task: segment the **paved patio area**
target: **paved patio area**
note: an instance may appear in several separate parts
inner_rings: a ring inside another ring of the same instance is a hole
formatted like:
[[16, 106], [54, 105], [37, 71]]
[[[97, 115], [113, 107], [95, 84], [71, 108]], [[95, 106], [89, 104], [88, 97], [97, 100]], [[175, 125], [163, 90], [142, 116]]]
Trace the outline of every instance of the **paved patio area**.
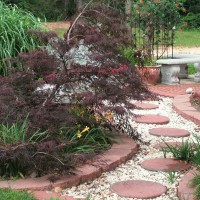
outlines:
[[194, 92], [195, 91], [200, 90], [200, 83], [195, 83], [192, 78], [188, 78], [190, 79], [182, 79], [180, 80], [180, 84], [174, 85], [165, 85], [161, 84], [155, 85], [150, 85], [148, 86], [150, 90], [154, 92], [163, 96], [169, 97], [173, 97], [172, 98], [178, 95], [185, 94], [186, 94], [186, 89], [188, 88], [192, 88]]

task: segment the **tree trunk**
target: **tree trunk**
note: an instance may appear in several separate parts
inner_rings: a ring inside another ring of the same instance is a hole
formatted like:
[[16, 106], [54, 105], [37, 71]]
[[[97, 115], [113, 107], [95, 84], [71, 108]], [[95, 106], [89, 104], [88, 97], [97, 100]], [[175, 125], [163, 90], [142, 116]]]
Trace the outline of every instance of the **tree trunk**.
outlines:
[[128, 21], [130, 22], [125, 23], [127, 24], [127, 26], [129, 33], [130, 37], [132, 37], [132, 35], [131, 31], [132, 33], [131, 29], [132, 31], [131, 24], [131, 20], [130, 20], [131, 18], [131, 0], [125, 0], [125, 13], [127, 16], [127, 21]]
[[79, 11], [83, 8], [83, 0], [76, 0], [76, 10]]
[[131, 0], [124, 0], [126, 1], [125, 4], [125, 13], [128, 15], [132, 14], [131, 13]]

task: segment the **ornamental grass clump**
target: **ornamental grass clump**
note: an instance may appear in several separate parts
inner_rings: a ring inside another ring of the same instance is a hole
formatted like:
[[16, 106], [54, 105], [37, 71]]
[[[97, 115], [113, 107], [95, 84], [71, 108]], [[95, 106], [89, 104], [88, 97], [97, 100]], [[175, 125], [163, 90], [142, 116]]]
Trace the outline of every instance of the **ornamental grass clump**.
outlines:
[[0, 2], [0, 74], [7, 74], [8, 71], [5, 59], [8, 58], [15, 57], [18, 53], [22, 52], [26, 52], [29, 50], [34, 49], [40, 46], [40, 42], [38, 41], [33, 37], [27, 34], [27, 30], [32, 29], [40, 29], [41, 31], [41, 24], [39, 19], [34, 17], [31, 13], [26, 12], [22, 10], [16, 6], [11, 6], [7, 5], [1, 1]]
[[46, 131], [42, 132], [41, 132], [38, 130], [34, 133], [32, 135], [28, 135], [28, 123], [27, 125], [28, 115], [21, 123], [17, 121], [13, 123], [12, 124], [12, 125], [2, 123], [1, 125], [0, 123], [0, 144], [3, 145], [14, 145], [29, 142], [36, 142], [45, 140], [48, 136]]
[[[27, 121], [28, 131], [25, 131], [29, 138], [34, 135], [35, 132], [39, 130], [48, 134], [44, 141], [22, 143], [21, 145], [12, 145], [7, 149], [5, 145], [0, 152], [0, 158], [2, 166], [0, 166], [0, 175], [5, 175], [7, 176], [20, 174], [27, 175], [35, 171], [38, 177], [49, 172], [60, 173], [80, 164], [87, 158], [101, 151], [109, 148], [113, 142], [113, 134], [120, 130], [120, 133], [125, 132], [135, 139], [138, 139], [138, 136], [130, 124], [127, 116], [132, 113], [128, 110], [135, 107], [129, 103], [131, 99], [139, 100], [152, 99], [157, 99], [143, 83], [140, 76], [136, 70], [120, 52], [118, 46], [128, 46], [130, 41], [127, 35], [127, 29], [124, 23], [124, 19], [117, 10], [109, 8], [102, 4], [91, 4], [91, 1], [75, 19], [64, 38], [60, 38], [50, 32], [45, 33], [32, 30], [29, 33], [48, 46], [26, 53], [22, 53], [13, 61], [13, 65], [8, 77], [0, 78], [0, 123], [12, 126], [18, 118], [18, 123], [23, 124], [23, 120], [28, 116]], [[79, 55], [76, 50], [86, 46], [88, 51], [83, 51], [88, 55]], [[77, 56], [87, 57], [83, 65], [77, 62]], [[113, 117], [119, 120], [118, 126], [114, 127]], [[15, 64], [20, 64], [21, 70], [14, 68]], [[10, 166], [8, 171], [6, 167], [6, 164]]]
[[200, 140], [198, 136], [196, 135], [194, 135], [194, 140], [190, 140], [182, 141], [182, 143], [181, 145], [173, 146], [169, 145], [171, 144], [165, 143], [167, 147], [163, 147], [162, 150], [164, 154], [164, 157], [166, 157], [166, 154], [170, 152], [174, 158], [186, 161], [191, 163], [198, 167], [200, 166]]

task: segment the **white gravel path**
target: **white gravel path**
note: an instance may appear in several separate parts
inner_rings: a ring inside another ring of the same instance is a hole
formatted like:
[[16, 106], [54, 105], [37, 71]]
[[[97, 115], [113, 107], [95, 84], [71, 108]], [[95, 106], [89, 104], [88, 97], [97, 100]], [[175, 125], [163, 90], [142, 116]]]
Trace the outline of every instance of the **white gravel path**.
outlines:
[[[163, 141], [182, 141], [182, 138], [160, 137], [154, 136], [149, 134], [148, 131], [150, 128], [161, 127], [167, 127], [180, 128], [188, 130], [191, 134], [190, 138], [193, 139], [193, 134], [197, 134], [199, 127], [192, 122], [185, 119], [178, 115], [172, 108], [172, 99], [168, 98], [163, 98], [162, 97], [163, 101], [151, 102], [147, 102], [150, 103], [158, 104], [159, 108], [151, 110], [133, 110], [133, 113], [138, 114], [159, 114], [170, 118], [170, 123], [165, 125], [157, 125], [149, 124], [149, 125], [137, 123], [130, 119], [131, 125], [136, 128], [141, 135], [142, 141], [149, 142], [149, 145], [140, 145], [140, 150], [132, 159], [116, 168], [114, 171], [103, 173], [100, 177], [89, 183], [82, 184], [76, 187], [69, 188], [64, 190], [62, 194], [67, 194], [72, 196], [78, 199], [85, 199], [89, 193], [92, 200], [130, 200], [134, 198], [122, 198], [115, 194], [110, 191], [110, 185], [114, 183], [119, 181], [130, 180], [143, 180], [154, 181], [162, 184], [168, 188], [167, 193], [161, 196], [153, 199], [156, 200], [179, 200], [176, 196], [178, 182], [183, 174], [179, 173], [175, 173], [175, 181], [172, 185], [169, 180], [169, 173], [165, 172], [154, 172], [146, 170], [140, 167], [140, 163], [146, 159], [163, 157], [163, 153], [152, 147], [156, 144]], [[188, 140], [185, 137], [184, 140]], [[167, 157], [170, 157], [169, 153]]]

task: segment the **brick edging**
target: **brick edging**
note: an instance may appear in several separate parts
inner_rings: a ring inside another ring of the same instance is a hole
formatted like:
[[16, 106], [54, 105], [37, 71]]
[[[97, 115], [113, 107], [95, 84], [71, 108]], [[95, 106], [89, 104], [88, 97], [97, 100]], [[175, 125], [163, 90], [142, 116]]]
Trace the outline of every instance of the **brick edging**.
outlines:
[[197, 172], [196, 169], [193, 169], [188, 172], [182, 177], [180, 182], [179, 183], [177, 190], [177, 195], [180, 200], [192, 200], [196, 199], [194, 197], [194, 188], [192, 188], [189, 186], [190, 182], [194, 176], [195, 173]]
[[198, 125], [200, 125], [200, 112], [194, 108], [191, 104], [189, 100], [190, 95], [188, 94], [184, 95], [176, 95], [178, 96], [174, 97], [173, 102], [173, 109], [179, 114], [183, 117], [191, 121], [192, 121]]
[[70, 176], [68, 175], [59, 177], [59, 179], [54, 182], [50, 182], [51, 175], [52, 174], [37, 178], [31, 178], [14, 180], [4, 181], [0, 181], [0, 188], [8, 188], [20, 190], [30, 190], [34, 191], [45, 190], [51, 190], [56, 187], [67, 188], [78, 185], [85, 182], [91, 181], [100, 176], [104, 172], [112, 170], [121, 164], [132, 158], [132, 156], [138, 151], [138, 146], [133, 139], [124, 136], [120, 136], [117, 140], [117, 143], [113, 144], [111, 148], [107, 151], [93, 158], [93, 160], [88, 162], [82, 166], [77, 168], [73, 172], [76, 174]]

